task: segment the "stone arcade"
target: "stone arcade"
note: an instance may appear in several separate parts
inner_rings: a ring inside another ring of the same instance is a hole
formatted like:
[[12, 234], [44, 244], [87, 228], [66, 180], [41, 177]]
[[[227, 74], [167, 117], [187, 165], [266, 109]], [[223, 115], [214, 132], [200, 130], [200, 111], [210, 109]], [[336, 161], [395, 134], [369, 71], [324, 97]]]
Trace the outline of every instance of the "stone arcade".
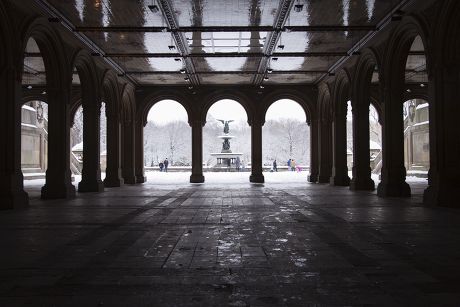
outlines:
[[[316, 1], [299, 0], [235, 1], [170, 0], [142, 1], [118, 0], [1, 0], [0, 5], [0, 276], [0, 305], [82, 306], [102, 304], [109, 306], [283, 306], [334, 305], [433, 306], [460, 305], [460, 221], [458, 184], [460, 148], [460, 1], [456, 0], [338, 0]], [[188, 183], [160, 187], [147, 182], [144, 171], [143, 132], [149, 109], [160, 100], [173, 99], [185, 107], [191, 128], [192, 170]], [[203, 129], [210, 106], [223, 98], [238, 101], [246, 111], [251, 133], [251, 172], [247, 182], [231, 185], [209, 185], [203, 174]], [[262, 134], [266, 111], [272, 103], [285, 98], [294, 100], [304, 109], [310, 130], [311, 149], [309, 183], [264, 184]], [[24, 190], [20, 150], [32, 150], [21, 136], [21, 108], [33, 101], [42, 101], [48, 106], [47, 155], [28, 164], [33, 168], [46, 169], [45, 185]], [[82, 180], [73, 184], [70, 167], [70, 129], [78, 107], [83, 106], [83, 151]], [[372, 178], [369, 157], [369, 105], [376, 107], [382, 127], [381, 181], [377, 184]], [[100, 121], [102, 101], [106, 104], [107, 128], [106, 177], [102, 182], [100, 164]], [[426, 112], [421, 122], [430, 135], [417, 136], [423, 127], [404, 117], [403, 104], [416, 99]], [[352, 177], [348, 176], [346, 121], [347, 101], [351, 101], [353, 124], [353, 156]], [[407, 181], [406, 174], [421, 167], [429, 168], [427, 183]], [[411, 122], [410, 132], [404, 131], [404, 122]]]

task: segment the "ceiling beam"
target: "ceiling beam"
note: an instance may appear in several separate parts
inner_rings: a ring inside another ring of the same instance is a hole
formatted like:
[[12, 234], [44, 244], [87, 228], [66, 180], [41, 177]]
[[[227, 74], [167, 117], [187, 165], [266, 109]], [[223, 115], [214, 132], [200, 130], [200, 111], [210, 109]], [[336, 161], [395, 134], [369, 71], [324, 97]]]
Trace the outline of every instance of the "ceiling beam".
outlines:
[[171, 4], [169, 0], [157, 0], [160, 7], [166, 22], [167, 23], [178, 50], [180, 54], [185, 60], [185, 66], [187, 73], [189, 79], [192, 85], [199, 85], [200, 83], [198, 76], [196, 76], [194, 64], [192, 60], [188, 56], [190, 53], [187, 40], [184, 33], [176, 31], [180, 27], [176, 19], [175, 13]]
[[178, 33], [197, 32], [269, 32], [273, 31], [300, 32], [338, 32], [361, 31], [376, 31], [377, 27], [373, 25], [358, 26], [328, 25], [316, 25], [312, 26], [283, 26], [279, 28], [275, 28], [274, 26], [220, 26], [180, 27], [176, 28], [162, 27], [123, 26], [102, 26], [80, 27], [76, 27], [74, 31], [79, 32], [169, 32], [173, 33], [180, 32]]
[[[45, 0], [34, 0], [49, 16], [53, 18], [57, 18], [64, 27], [71, 32], [73, 32], [75, 37], [79, 41], [91, 51], [91, 52], [101, 54], [99, 55], [104, 55], [104, 51], [98, 46], [89, 38], [85, 34], [81, 33], [75, 31], [76, 28], [74, 24], [68, 19], [52, 5]], [[115, 61], [107, 57], [104, 57], [104, 61], [110, 66], [121, 76], [125, 76], [125, 73], [122, 67], [118, 65]], [[134, 84], [137, 84], [136, 80], [129, 77], [126, 78]]]
[[273, 26], [275, 30], [269, 33], [265, 42], [263, 51], [264, 55], [259, 63], [259, 66], [257, 70], [257, 74], [254, 75], [252, 82], [255, 85], [260, 85], [264, 79], [264, 75], [269, 64], [269, 57], [271, 57], [275, 48], [275, 46], [279, 38], [281, 31], [283, 28], [293, 4], [295, 0], [281, 0], [279, 5]]
[[163, 54], [159, 53], [109, 53], [105, 54], [106, 57], [110, 57], [114, 58], [117, 57], [124, 58], [128, 57], [137, 58], [186, 58], [184, 59], [193, 58], [204, 58], [208, 57], [217, 58], [244, 57], [252, 57], [250, 58], [259, 57], [263, 58], [276, 57], [318, 57], [333, 56], [340, 57], [348, 54], [345, 52], [293, 52], [273, 53], [269, 55], [262, 53], [238, 53], [205, 53], [182, 55], [183, 54], [173, 53], [175, 54], [167, 53]]
[[[196, 74], [255, 74], [258, 72], [254, 70], [249, 70], [247, 71], [196, 71]], [[177, 74], [181, 74], [180, 71], [126, 71], [127, 74], [152, 75]], [[287, 70], [280, 71], [276, 71], [276, 70], [271, 73], [274, 74], [316, 74], [327, 73], [327, 71], [326, 70], [316, 71], [298, 70], [294, 71], [285, 71]]]

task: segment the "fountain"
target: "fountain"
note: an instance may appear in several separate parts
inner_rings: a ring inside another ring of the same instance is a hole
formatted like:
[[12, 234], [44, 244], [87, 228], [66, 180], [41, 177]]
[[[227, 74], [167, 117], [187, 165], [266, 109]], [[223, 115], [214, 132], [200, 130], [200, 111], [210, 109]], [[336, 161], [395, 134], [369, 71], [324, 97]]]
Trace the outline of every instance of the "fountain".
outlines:
[[241, 157], [244, 153], [233, 153], [230, 147], [230, 140], [236, 137], [229, 134], [229, 123], [233, 122], [233, 120], [224, 120], [216, 119], [224, 125], [223, 134], [217, 137], [223, 140], [221, 152], [219, 153], [211, 153], [211, 156], [216, 157], [217, 163], [213, 166], [217, 170], [222, 168], [231, 169], [229, 168], [236, 169], [237, 160], [239, 159], [241, 164]]

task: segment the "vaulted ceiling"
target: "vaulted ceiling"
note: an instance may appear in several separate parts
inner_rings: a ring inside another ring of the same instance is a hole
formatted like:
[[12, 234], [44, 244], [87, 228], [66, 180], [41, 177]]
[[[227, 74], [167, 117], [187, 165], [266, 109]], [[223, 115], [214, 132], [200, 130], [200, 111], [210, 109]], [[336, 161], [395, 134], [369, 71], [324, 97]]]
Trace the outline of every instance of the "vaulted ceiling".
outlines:
[[314, 83], [326, 76], [337, 63], [344, 60], [360, 47], [364, 39], [376, 31], [380, 25], [402, 1], [388, 0], [190, 0], [37, 0], [70, 27], [78, 37], [90, 45], [95, 56], [101, 56], [138, 85], [160, 84], [165, 85], [262, 84], [298, 84]]

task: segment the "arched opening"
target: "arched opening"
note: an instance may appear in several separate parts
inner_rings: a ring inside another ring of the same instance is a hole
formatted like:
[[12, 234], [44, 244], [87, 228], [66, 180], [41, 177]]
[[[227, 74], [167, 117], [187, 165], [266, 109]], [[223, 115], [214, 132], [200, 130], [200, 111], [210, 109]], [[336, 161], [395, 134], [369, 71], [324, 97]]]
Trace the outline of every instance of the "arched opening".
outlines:
[[251, 169], [251, 128], [248, 124], [248, 117], [244, 108], [239, 102], [229, 99], [224, 99], [214, 102], [206, 114], [206, 124], [203, 129], [203, 171], [207, 172], [206, 177], [206, 182], [246, 182]]
[[188, 123], [188, 114], [185, 108], [178, 101], [168, 99], [156, 102], [150, 109], [147, 116], [147, 123], [144, 128], [144, 150], [144, 166], [145, 172], [148, 182], [159, 184], [173, 184], [179, 182], [188, 182], [191, 172], [191, 129]]
[[33, 38], [29, 38], [26, 45], [23, 66], [22, 83], [23, 97], [38, 97], [28, 101], [21, 105], [21, 168], [23, 173], [26, 190], [31, 195], [40, 193], [38, 188], [45, 184], [46, 175], [45, 175], [48, 165], [48, 104], [44, 101], [46, 97], [46, 88], [47, 84], [45, 64], [40, 50], [36, 42]]
[[[80, 105], [74, 115], [70, 132], [70, 142], [71, 146], [70, 163], [70, 167], [75, 181], [79, 182], [81, 179], [81, 174], [83, 166], [83, 153], [84, 141], [83, 134], [84, 130], [83, 125], [83, 107]], [[101, 102], [100, 125], [100, 159], [101, 179], [105, 178], [106, 163], [107, 159], [107, 127], [106, 102]]]
[[380, 181], [380, 176], [382, 165], [382, 128], [380, 123], [379, 114], [376, 108], [373, 103], [370, 103], [369, 108], [369, 136], [370, 166], [372, 174], [372, 179], [376, 182]]
[[[416, 99], [404, 99], [403, 107], [404, 133], [404, 165], [406, 169], [406, 173], [409, 181], [413, 181], [417, 178], [428, 178], [428, 173], [430, 165], [429, 116], [429, 102], [424, 99]], [[423, 97], [427, 97], [427, 89], [428, 81], [426, 60], [423, 42], [420, 36], [417, 36], [412, 43], [406, 62], [405, 79], [405, 98]]]
[[310, 128], [307, 122], [306, 113], [298, 102], [290, 99], [281, 99], [271, 104], [266, 113], [265, 118], [265, 123], [262, 130], [263, 168], [266, 173], [265, 180], [268, 183], [283, 182], [306, 182], [308, 178], [310, 162]]

